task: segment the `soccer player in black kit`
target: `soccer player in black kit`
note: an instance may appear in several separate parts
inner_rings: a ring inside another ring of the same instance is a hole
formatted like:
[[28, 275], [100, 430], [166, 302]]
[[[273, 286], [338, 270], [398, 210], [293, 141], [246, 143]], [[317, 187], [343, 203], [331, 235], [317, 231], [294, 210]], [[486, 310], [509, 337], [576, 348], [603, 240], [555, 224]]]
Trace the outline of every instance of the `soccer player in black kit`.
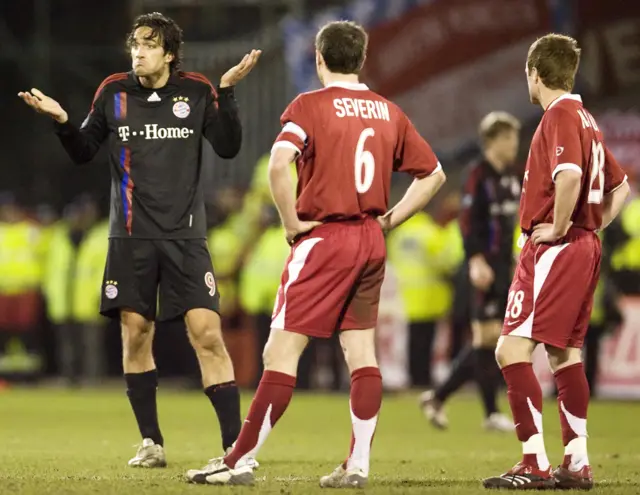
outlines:
[[421, 406], [425, 415], [434, 426], [443, 429], [447, 427], [448, 423], [443, 407], [446, 400], [467, 381], [474, 378], [477, 383], [485, 411], [485, 429], [511, 432], [515, 427], [509, 418], [498, 411], [496, 395], [502, 379], [494, 354], [497, 342], [501, 332], [512, 276], [514, 231], [520, 195], [520, 180], [512, 168], [518, 152], [520, 124], [516, 118], [504, 112], [491, 112], [480, 122], [479, 131], [484, 157], [471, 168], [464, 187], [460, 220], [465, 252], [465, 264], [468, 268], [471, 286], [471, 312], [472, 344], [460, 352], [447, 379], [434, 391], [427, 391], [421, 397]]
[[204, 389], [218, 416], [225, 451], [235, 442], [241, 427], [240, 401], [232, 364], [222, 339], [218, 292], [206, 240], [206, 224], [201, 175], [202, 168], [201, 149], [203, 138], [209, 141], [217, 154], [224, 158], [234, 158], [241, 146], [242, 130], [233, 88], [256, 64], [261, 52], [254, 50], [237, 65], [224, 74], [217, 89], [201, 74], [179, 71], [183, 33], [174, 21], [157, 12], [137, 17], [126, 42], [132, 58], [132, 71], [108, 76], [97, 90], [89, 115], [79, 128], [70, 123], [66, 112], [59, 103], [36, 89], [18, 94], [32, 108], [53, 118], [58, 138], [74, 162], [80, 164], [90, 161], [103, 143], [107, 143], [111, 173], [111, 199], [109, 249], [102, 290], [101, 314], [120, 318], [123, 344], [123, 366], [128, 395], [143, 441], [129, 466], [153, 468], [166, 466], [163, 440], [158, 421], [156, 399], [158, 376], [152, 352], [156, 303], [159, 299], [159, 320], [184, 317], [189, 337], [199, 361]]

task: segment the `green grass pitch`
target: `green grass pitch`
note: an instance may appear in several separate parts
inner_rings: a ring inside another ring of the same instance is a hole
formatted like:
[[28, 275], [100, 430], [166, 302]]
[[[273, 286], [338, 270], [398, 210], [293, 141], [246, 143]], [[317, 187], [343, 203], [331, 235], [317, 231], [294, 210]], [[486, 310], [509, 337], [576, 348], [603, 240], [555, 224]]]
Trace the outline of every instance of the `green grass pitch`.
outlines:
[[[183, 475], [188, 468], [198, 467], [220, 452], [218, 424], [210, 405], [202, 393], [159, 390], [159, 409], [169, 467], [161, 470], [130, 469], [125, 464], [135, 451], [132, 445], [138, 441], [137, 431], [123, 390], [68, 391], [15, 389], [0, 392], [0, 494], [194, 494], [218, 492], [280, 494], [320, 492], [318, 478], [332, 470], [345, 456], [349, 440], [350, 424], [347, 395], [295, 394], [288, 411], [271, 434], [259, 457], [262, 464], [254, 488], [200, 486], [184, 484]], [[365, 494], [463, 494], [484, 493], [479, 483], [483, 477], [500, 473], [520, 459], [519, 446], [514, 436], [483, 432], [480, 408], [474, 394], [452, 399], [448, 409], [451, 427], [447, 432], [434, 431], [426, 422], [417, 407], [415, 394], [386, 395], [373, 447], [371, 478]], [[595, 402], [589, 411], [590, 458], [599, 485], [593, 492], [611, 495], [640, 493], [640, 403]], [[545, 439], [552, 464], [558, 463], [562, 453], [556, 404], [549, 400], [545, 405]], [[248, 407], [250, 395], [242, 397], [244, 410]]]

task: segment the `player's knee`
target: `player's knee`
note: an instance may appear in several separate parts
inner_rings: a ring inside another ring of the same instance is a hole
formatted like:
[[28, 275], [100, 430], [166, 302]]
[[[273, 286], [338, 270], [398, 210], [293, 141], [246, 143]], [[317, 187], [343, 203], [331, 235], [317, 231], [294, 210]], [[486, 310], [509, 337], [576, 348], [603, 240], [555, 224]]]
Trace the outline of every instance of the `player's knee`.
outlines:
[[223, 358], [228, 356], [222, 335], [221, 322], [219, 315], [212, 311], [200, 308], [189, 311], [186, 316], [185, 321], [190, 341], [196, 353], [200, 356], [205, 355], [209, 355], [214, 357]]
[[531, 340], [523, 337], [507, 336], [501, 336], [498, 340], [495, 353], [497, 362], [500, 368], [503, 368], [512, 364], [531, 361], [531, 355], [535, 347], [535, 343]]
[[151, 352], [151, 343], [153, 336], [154, 324], [138, 314], [130, 312], [123, 312], [121, 316], [121, 324], [123, 351], [126, 358], [135, 359], [141, 355]]
[[550, 367], [554, 373], [561, 369], [582, 362], [582, 356], [581, 349], [575, 348], [570, 348], [563, 349], [555, 347], [549, 345], [545, 345], [545, 350], [546, 350]]
[[196, 332], [192, 332], [192, 343], [195, 350], [199, 353], [205, 352], [219, 357], [226, 356], [227, 352], [223, 339], [221, 329], [212, 325], [200, 329]]
[[296, 376], [298, 361], [308, 342], [308, 337], [296, 333], [273, 329], [265, 346], [263, 353], [263, 362], [265, 370], [279, 371], [294, 375]]
[[340, 334], [340, 340], [346, 363], [350, 373], [360, 368], [367, 367], [378, 367], [375, 350], [375, 342], [373, 330], [355, 330], [353, 331], [345, 331]]
[[262, 356], [264, 368], [268, 370], [273, 370], [287, 365], [289, 361], [293, 361], [297, 362], [300, 356], [295, 354], [294, 349], [289, 352], [289, 347], [278, 342], [268, 341], [263, 351]]

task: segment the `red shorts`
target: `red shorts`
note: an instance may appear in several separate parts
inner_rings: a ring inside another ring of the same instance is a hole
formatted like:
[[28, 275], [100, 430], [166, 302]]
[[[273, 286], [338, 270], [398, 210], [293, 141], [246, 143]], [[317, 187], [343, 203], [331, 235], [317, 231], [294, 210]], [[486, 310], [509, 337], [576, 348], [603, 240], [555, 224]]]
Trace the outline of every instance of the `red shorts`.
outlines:
[[601, 246], [599, 238], [593, 232], [575, 228], [570, 230], [566, 237], [553, 245], [543, 244], [536, 246], [528, 239], [522, 251], [509, 292], [502, 334], [524, 337], [560, 348], [572, 347], [581, 348], [589, 323], [593, 302], [593, 297], [599, 276], [601, 256]]
[[385, 240], [379, 224], [372, 217], [360, 220], [326, 223], [316, 228], [296, 242], [286, 262], [276, 300], [272, 320], [272, 328], [283, 329], [312, 337], [329, 338], [335, 331], [374, 328], [376, 324], [381, 287], [384, 277], [386, 254]]

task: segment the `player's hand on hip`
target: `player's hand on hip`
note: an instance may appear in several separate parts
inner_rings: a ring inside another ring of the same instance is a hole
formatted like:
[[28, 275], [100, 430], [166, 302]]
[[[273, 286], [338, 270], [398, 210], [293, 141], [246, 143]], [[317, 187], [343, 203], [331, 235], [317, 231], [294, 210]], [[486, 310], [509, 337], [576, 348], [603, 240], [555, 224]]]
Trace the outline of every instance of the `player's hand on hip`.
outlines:
[[239, 64], [230, 69], [221, 77], [220, 86], [222, 88], [236, 85], [240, 81], [248, 75], [250, 71], [254, 68], [258, 61], [262, 52], [254, 49], [250, 53], [245, 55]]
[[376, 220], [380, 226], [385, 236], [390, 232], [392, 228], [391, 224], [390, 217], [389, 215], [382, 215], [384, 216], [380, 216], [376, 217]]
[[32, 108], [38, 112], [49, 116], [60, 123], [64, 123], [68, 120], [68, 116], [66, 112], [57, 101], [47, 96], [39, 90], [33, 87], [30, 92], [21, 92], [17, 95]]
[[295, 242], [296, 238], [303, 234], [310, 232], [314, 228], [322, 224], [322, 222], [314, 221], [299, 221], [294, 228], [286, 228], [286, 238], [287, 242], [291, 245]]
[[542, 223], [534, 226], [532, 236], [531, 234], [531, 239], [534, 245], [537, 245], [545, 243], [552, 243], [558, 240], [566, 235], [566, 233], [561, 233], [557, 232], [553, 224], [547, 223]]

